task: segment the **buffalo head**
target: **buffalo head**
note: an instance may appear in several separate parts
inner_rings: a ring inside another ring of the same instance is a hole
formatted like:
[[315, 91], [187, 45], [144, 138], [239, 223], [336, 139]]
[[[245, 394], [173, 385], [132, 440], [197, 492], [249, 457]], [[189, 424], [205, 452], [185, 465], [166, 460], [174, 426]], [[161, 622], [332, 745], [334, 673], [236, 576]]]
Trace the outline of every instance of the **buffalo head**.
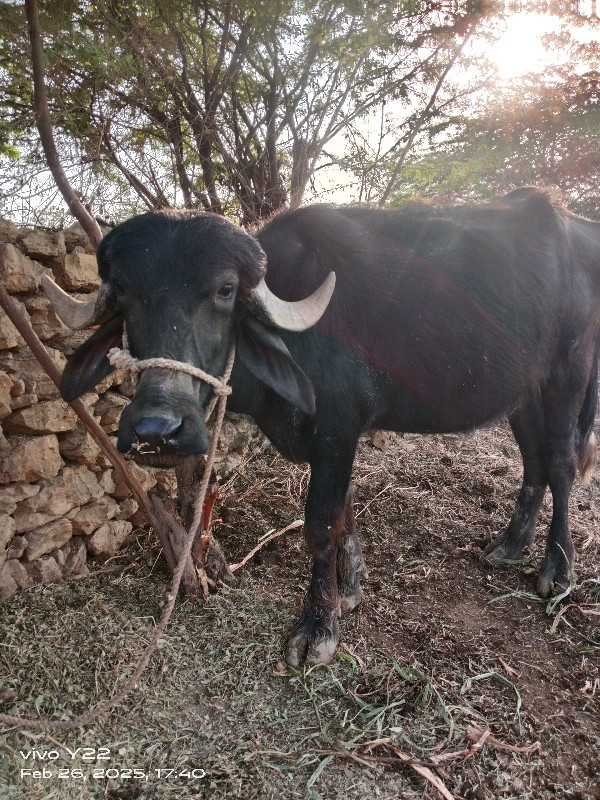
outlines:
[[[310, 415], [316, 410], [312, 383], [294, 361], [276, 329], [300, 332], [314, 325], [326, 309], [336, 283], [333, 272], [311, 296], [299, 302], [286, 302], [272, 294], [265, 283], [266, 257], [257, 240], [222, 217], [214, 214], [170, 211], [144, 214], [115, 227], [100, 243], [97, 255], [102, 285], [96, 296], [87, 302], [76, 301], [46, 277], [42, 284], [59, 317], [70, 327], [80, 329], [102, 325], [69, 359], [62, 378], [61, 395], [69, 402], [89, 390], [113, 369], [107, 357], [108, 350], [121, 343], [125, 322], [131, 354], [139, 359], [162, 357], [191, 364], [220, 377], [233, 343], [237, 345], [237, 358], [249, 372], [298, 409]], [[123, 411], [118, 434], [118, 448], [123, 452], [154, 454], [147, 462], [172, 464], [174, 456], [206, 452], [208, 441], [202, 413], [213, 391], [207, 384], [182, 372], [152, 367], [141, 374], [132, 403]]]

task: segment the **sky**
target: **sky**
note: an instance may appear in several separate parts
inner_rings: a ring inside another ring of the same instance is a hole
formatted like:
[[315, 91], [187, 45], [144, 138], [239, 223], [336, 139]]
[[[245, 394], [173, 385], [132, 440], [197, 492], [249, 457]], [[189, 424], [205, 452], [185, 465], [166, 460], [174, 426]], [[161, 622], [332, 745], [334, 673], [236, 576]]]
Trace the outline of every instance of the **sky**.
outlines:
[[[487, 55], [496, 66], [500, 79], [511, 79], [516, 78], [528, 72], [540, 72], [551, 63], [560, 63], [568, 58], [568, 50], [549, 51], [545, 49], [542, 39], [545, 35], [558, 32], [561, 20], [555, 15], [518, 12], [507, 17], [496, 43], [487, 49]], [[577, 27], [572, 26], [569, 31], [574, 40], [585, 42], [600, 39], [600, 31], [593, 24], [583, 24]], [[596, 0], [579, 0], [579, 13], [582, 21], [591, 20], [595, 12]], [[573, 63], [573, 67], [576, 71], [581, 66]], [[600, 3], [596, 3], [600, 11]]]
[[545, 15], [522, 13], [517, 13], [508, 18], [505, 24], [505, 30], [491, 47], [487, 48], [487, 56], [495, 64], [499, 77], [503, 79], [512, 79], [520, 76], [528, 72], [536, 72], [543, 68], [553, 57], [546, 51], [542, 42], [542, 36], [556, 29], [558, 25], [557, 19]]

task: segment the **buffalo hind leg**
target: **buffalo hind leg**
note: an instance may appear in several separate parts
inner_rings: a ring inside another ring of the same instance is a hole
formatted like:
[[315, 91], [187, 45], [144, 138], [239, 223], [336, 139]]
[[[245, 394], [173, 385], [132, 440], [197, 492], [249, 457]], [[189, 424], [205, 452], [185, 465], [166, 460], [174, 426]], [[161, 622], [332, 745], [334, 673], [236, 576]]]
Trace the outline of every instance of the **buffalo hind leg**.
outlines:
[[539, 390], [526, 399], [517, 411], [510, 415], [509, 421], [523, 459], [523, 480], [516, 506], [509, 523], [505, 530], [488, 545], [484, 553], [490, 561], [519, 560], [525, 547], [531, 546], [534, 539], [537, 520], [547, 487], [548, 479], [546, 467], [544, 411]]
[[338, 619], [339, 603], [337, 568], [338, 546], [343, 537], [346, 512], [346, 499], [357, 440], [348, 441], [331, 437], [324, 437], [314, 442], [311, 452], [311, 476], [306, 504], [304, 534], [306, 543], [313, 558], [312, 577], [304, 602], [303, 609], [288, 641], [285, 660], [292, 666], [298, 666], [305, 659], [309, 664], [328, 663], [334, 657], [339, 637]]
[[553, 513], [544, 557], [537, 582], [537, 592], [546, 598], [554, 591], [566, 589], [575, 578], [572, 568], [574, 557], [574, 547], [569, 528], [568, 512], [570, 494], [577, 468], [576, 442], [577, 421], [585, 390], [571, 375], [571, 380], [548, 385], [543, 391], [546, 431], [546, 445], [548, 478], [553, 501]]
[[356, 529], [353, 501], [354, 497], [354, 487], [351, 483], [346, 496], [344, 510], [343, 529], [337, 552], [337, 579], [339, 598], [339, 615], [342, 616], [352, 611], [359, 605], [363, 598], [363, 593], [361, 587], [361, 579], [368, 575]]

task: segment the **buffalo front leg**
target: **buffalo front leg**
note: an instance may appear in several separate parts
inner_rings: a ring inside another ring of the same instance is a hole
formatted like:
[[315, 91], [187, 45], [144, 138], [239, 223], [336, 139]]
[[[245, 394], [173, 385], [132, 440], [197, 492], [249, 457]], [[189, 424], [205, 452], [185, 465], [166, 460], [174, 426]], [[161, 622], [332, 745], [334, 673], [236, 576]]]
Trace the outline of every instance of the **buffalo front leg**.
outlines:
[[309, 664], [328, 663], [334, 656], [339, 638], [338, 619], [340, 599], [338, 588], [337, 557], [339, 544], [343, 537], [346, 517], [346, 499], [356, 444], [356, 439], [349, 443], [328, 437], [322, 441], [316, 442], [311, 451], [311, 477], [306, 505], [304, 535], [309, 550], [313, 558], [312, 578], [305, 598], [302, 612], [287, 644], [286, 661], [293, 666], [297, 666], [305, 659]]

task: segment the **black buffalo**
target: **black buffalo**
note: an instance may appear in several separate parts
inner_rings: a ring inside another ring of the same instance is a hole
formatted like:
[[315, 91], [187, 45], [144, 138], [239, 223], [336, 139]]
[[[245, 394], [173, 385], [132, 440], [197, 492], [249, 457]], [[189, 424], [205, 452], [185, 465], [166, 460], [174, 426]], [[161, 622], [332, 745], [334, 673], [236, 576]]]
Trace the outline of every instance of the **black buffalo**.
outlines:
[[[512, 519], [487, 550], [491, 559], [517, 559], [533, 539], [537, 518], [548, 485], [553, 497], [553, 515], [537, 587], [543, 596], [571, 581], [574, 549], [568, 526], [568, 501], [577, 466], [585, 479], [592, 473], [596, 451], [593, 423], [597, 404], [600, 333], [600, 226], [554, 206], [543, 192], [523, 188], [490, 205], [439, 208], [421, 204], [398, 210], [317, 205], [278, 215], [253, 237], [216, 215], [171, 211], [146, 214], [126, 221], [104, 237], [97, 254], [103, 286], [94, 303], [59, 312], [78, 327], [103, 320], [103, 326], [71, 356], [63, 380], [63, 396], [69, 400], [90, 388], [111, 370], [105, 352], [120, 341], [125, 319], [134, 357], [163, 356], [191, 363], [220, 376], [232, 343], [238, 343], [229, 409], [249, 414], [286, 459], [311, 465], [304, 531], [314, 567], [303, 610], [288, 643], [287, 661], [325, 662], [332, 658], [338, 638], [338, 615], [353, 609], [361, 600], [360, 578], [364, 567], [354, 525], [350, 481], [358, 435], [370, 428], [426, 433], [465, 431], [507, 414], [524, 461], [523, 482]], [[211, 393], [208, 385], [181, 373], [154, 368], [143, 372], [134, 398], [123, 414], [118, 437], [119, 449], [158, 452], [161, 464], [180, 454], [206, 451], [208, 441], [201, 412]], [[337, 284], [328, 306], [332, 285], [329, 270], [336, 272]]]

